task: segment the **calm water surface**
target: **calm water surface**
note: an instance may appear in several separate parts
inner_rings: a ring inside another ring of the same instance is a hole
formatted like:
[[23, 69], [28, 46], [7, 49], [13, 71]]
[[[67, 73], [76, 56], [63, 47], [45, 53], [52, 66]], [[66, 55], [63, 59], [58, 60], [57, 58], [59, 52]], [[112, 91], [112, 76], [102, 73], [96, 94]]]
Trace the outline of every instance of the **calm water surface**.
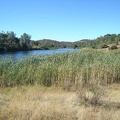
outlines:
[[25, 51], [21, 51], [12, 53], [8, 53], [0, 54], [0, 56], [9, 57], [13, 57], [13, 59], [20, 59], [27, 56], [34, 55], [47, 55], [55, 53], [60, 53], [67, 52], [71, 52], [76, 51], [81, 49], [66, 48], [58, 48], [60, 49], [50, 50], [39, 50]]

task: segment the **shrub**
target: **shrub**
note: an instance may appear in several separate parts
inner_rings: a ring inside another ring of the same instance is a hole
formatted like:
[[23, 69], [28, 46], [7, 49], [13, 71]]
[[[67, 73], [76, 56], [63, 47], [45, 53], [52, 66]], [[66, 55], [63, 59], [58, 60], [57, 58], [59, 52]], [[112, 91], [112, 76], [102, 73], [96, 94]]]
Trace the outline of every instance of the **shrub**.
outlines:
[[104, 93], [104, 91], [103, 91], [97, 87], [91, 86], [91, 87], [79, 89], [79, 91], [77, 93], [78, 98], [81, 105], [90, 106], [88, 105], [92, 106], [90, 105], [94, 106], [98, 105], [101, 100], [102, 100]]
[[104, 43], [102, 44], [101, 44], [97, 47], [100, 48], [106, 48], [110, 47], [106, 44]]
[[102, 43], [101, 48], [108, 48], [108, 45], [104, 44], [103, 45]]
[[110, 45], [109, 48], [109, 50], [112, 50], [117, 49], [117, 46], [113, 44], [114, 45]]

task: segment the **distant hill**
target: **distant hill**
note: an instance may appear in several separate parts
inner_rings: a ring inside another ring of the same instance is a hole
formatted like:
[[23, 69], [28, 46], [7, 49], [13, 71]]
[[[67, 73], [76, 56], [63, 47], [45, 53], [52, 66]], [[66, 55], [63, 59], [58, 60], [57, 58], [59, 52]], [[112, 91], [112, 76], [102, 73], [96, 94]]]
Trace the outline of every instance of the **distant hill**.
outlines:
[[44, 40], [39, 40], [35, 41], [33, 40], [31, 41], [33, 45], [32, 45], [35, 50], [35, 48], [38, 49], [50, 49], [63, 48], [73, 47], [73, 43], [71, 42], [60, 42], [55, 40], [47, 39], [42, 39]]

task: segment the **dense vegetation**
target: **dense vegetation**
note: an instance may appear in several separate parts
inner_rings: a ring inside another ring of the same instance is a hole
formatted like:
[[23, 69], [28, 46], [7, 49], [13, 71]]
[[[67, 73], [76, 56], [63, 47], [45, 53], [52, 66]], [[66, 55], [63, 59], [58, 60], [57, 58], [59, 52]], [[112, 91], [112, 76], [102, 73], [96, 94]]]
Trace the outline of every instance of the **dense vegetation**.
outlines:
[[84, 85], [88, 83], [93, 84], [110, 84], [116, 82], [120, 82], [120, 49], [119, 49], [112, 51], [107, 52], [99, 51], [92, 49], [83, 49], [82, 51], [78, 52], [78, 51], [71, 53], [67, 52], [67, 53], [56, 54], [45, 56], [30, 56], [18, 61], [12, 61], [12, 58], [0, 58], [0, 86], [7, 86], [26, 85], [30, 84], [33, 85], [38, 84], [48, 86], [60, 85], [67, 82], [67, 83], [71, 83], [75, 85], [79, 85], [83, 84]]
[[54, 40], [46, 39], [36, 41], [32, 40], [31, 41], [31, 36], [25, 33], [23, 35], [22, 34], [20, 38], [16, 37], [16, 34], [14, 32], [10, 32], [4, 33], [6, 32], [1, 32], [0, 35], [0, 52], [10, 52], [23, 50], [27, 50], [42, 49], [40, 50], [45, 49], [52, 49], [59, 48], [72, 47], [73, 45], [73, 43], [69, 42], [59, 42]]
[[29, 50], [31, 48], [30, 43], [30, 37], [31, 39], [30, 35], [29, 35], [25, 33], [23, 35], [22, 34], [20, 38], [17, 38], [14, 32], [6, 32], [8, 33], [3, 32], [1, 33], [0, 34], [0, 52], [14, 51], [21, 50]]
[[68, 47], [75, 48], [79, 47], [80, 48], [86, 47], [97, 48], [104, 48], [108, 47], [108, 45], [113, 43], [117, 45], [119, 43], [120, 39], [120, 34], [116, 35], [118, 34], [108, 34], [104, 36], [99, 37], [94, 40], [88, 40], [86, 39], [75, 42], [59, 42], [55, 40], [46, 39], [34, 41], [35, 40], [31, 40], [31, 36], [25, 33], [24, 34], [19, 37], [21, 38], [16, 37], [16, 34], [13, 32], [1, 32], [0, 35], [0, 52], [10, 52], [23, 50], [27, 50], [42, 49], [40, 50], [45, 49], [49, 49], [64, 48]]
[[90, 40], [86, 39], [75, 42], [74, 45], [76, 45], [76, 47], [80, 47], [81, 48], [85, 47], [98, 48], [107, 48], [109, 44], [113, 44], [118, 45], [118, 44], [120, 41], [120, 34], [116, 35], [118, 34], [107, 34], [103, 36], [101, 36], [93, 40]]

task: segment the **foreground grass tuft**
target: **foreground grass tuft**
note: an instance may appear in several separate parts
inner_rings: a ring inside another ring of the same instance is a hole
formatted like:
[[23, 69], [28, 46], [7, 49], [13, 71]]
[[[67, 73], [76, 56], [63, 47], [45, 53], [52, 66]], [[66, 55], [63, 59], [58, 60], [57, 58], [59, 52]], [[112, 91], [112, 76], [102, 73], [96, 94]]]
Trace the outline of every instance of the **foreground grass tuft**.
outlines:
[[[79, 96], [80, 95], [80, 91], [74, 92], [67, 92], [63, 90], [59, 89], [54, 89], [53, 87], [45, 88], [47, 87], [37, 86], [30, 86], [24, 87], [26, 86], [22, 86], [11, 88], [0, 88], [0, 120], [64, 120], [109, 120], [119, 120], [120, 116], [120, 109], [110, 105], [109, 107], [103, 106], [104, 104], [100, 106], [98, 106], [98, 102], [102, 100], [106, 105], [106, 101], [108, 103], [115, 102], [115, 101], [119, 103], [120, 101], [120, 96], [116, 93], [120, 92], [120, 86], [116, 84], [117, 88], [116, 90], [115, 87], [109, 88], [111, 87], [105, 87], [99, 88], [103, 90], [104, 90], [105, 94], [101, 98], [99, 93], [94, 93], [92, 89], [88, 89], [81, 91], [82, 95], [85, 95], [90, 100], [82, 102], [86, 99], [84, 99]], [[91, 101], [94, 95], [97, 96], [97, 104], [92, 104], [88, 101]]]

